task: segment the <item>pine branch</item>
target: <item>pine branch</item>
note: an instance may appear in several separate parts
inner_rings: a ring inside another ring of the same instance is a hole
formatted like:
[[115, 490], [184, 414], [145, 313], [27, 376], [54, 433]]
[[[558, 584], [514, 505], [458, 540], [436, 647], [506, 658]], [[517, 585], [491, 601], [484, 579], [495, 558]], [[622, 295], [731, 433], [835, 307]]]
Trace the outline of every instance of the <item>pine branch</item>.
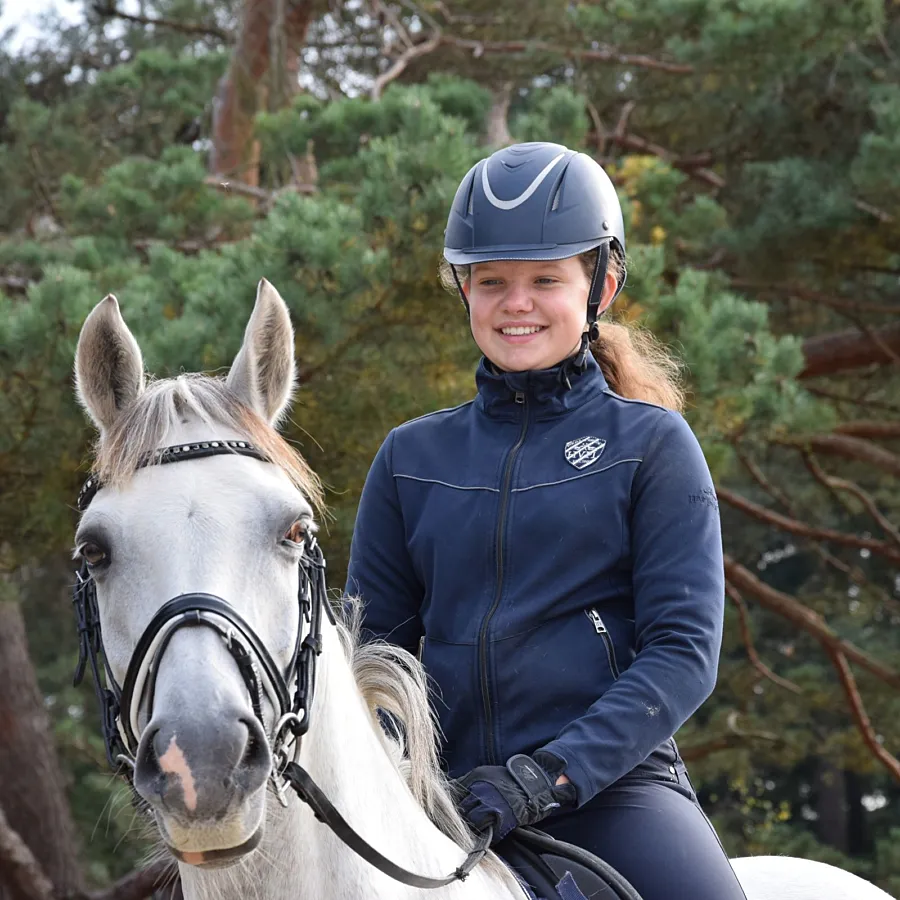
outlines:
[[651, 69], [676, 74], [692, 74], [695, 70], [692, 65], [661, 60], [641, 54], [627, 54], [614, 47], [603, 47], [588, 49], [555, 45], [540, 41], [522, 40], [500, 41], [482, 41], [457, 37], [452, 35], [444, 35], [440, 43], [471, 51], [476, 58], [492, 53], [517, 54], [547, 53], [573, 59], [600, 62], [610, 62], [626, 66]]
[[740, 593], [731, 585], [726, 583], [726, 594], [735, 606], [738, 612], [741, 634], [751, 665], [764, 677], [777, 685], [797, 694], [803, 694], [802, 689], [793, 682], [778, 675], [761, 660], [755, 648], [749, 622], [749, 614], [745, 603]]
[[720, 500], [741, 511], [780, 530], [814, 539], [827, 541], [861, 549], [866, 549], [896, 563], [900, 563], [900, 550], [883, 541], [861, 537], [832, 529], [818, 528], [761, 506], [723, 487], [717, 486], [717, 494]]
[[[851, 397], [844, 395], [815, 386], [805, 386], [805, 390], [810, 394], [839, 402], [867, 408], [880, 410], [900, 415], [900, 405], [894, 405], [866, 399]], [[868, 437], [871, 435], [856, 435], [862, 437]], [[840, 426], [835, 431], [841, 431]]]
[[849, 702], [853, 719], [866, 745], [875, 757], [890, 771], [894, 778], [900, 781], [900, 761], [884, 748], [873, 728], [865, 709], [853, 675], [846, 658], [842, 653], [832, 648], [825, 648], [836, 670]]
[[[539, 41], [522, 40], [502, 41], [481, 41], [444, 33], [429, 16], [426, 20], [432, 25], [432, 33], [426, 40], [414, 43], [406, 29], [401, 26], [397, 34], [406, 46], [385, 72], [376, 78], [369, 93], [373, 100], [379, 99], [386, 86], [400, 76], [412, 60], [433, 52], [443, 45], [470, 51], [475, 58], [480, 58], [486, 54], [516, 54], [547, 53], [573, 59], [600, 62], [609, 62], [639, 68], [645, 68], [677, 74], [690, 74], [694, 72], [694, 66], [656, 59], [645, 55], [624, 53], [613, 47], [604, 47], [588, 49], [567, 47]], [[377, 4], [382, 11], [388, 9], [383, 4]]]
[[127, 13], [117, 9], [114, 2], [111, 0], [106, 3], [95, 3], [91, 6], [97, 14], [104, 18], [117, 18], [137, 24], [164, 28], [185, 34], [206, 37], [212, 37], [229, 44], [233, 36], [215, 26], [183, 22], [174, 20]]
[[802, 457], [807, 468], [817, 481], [833, 492], [838, 492], [842, 491], [853, 495], [861, 502], [869, 514], [896, 545], [900, 548], [900, 532], [880, 510], [871, 495], [858, 485], [852, 481], [827, 474], [820, 466], [812, 454], [804, 453]]
[[772, 743], [784, 743], [784, 739], [766, 732], [758, 733], [744, 733], [726, 734], [695, 745], [680, 746], [679, 751], [682, 758], [685, 762], [693, 762], [707, 757], [716, 753], [734, 749], [741, 749], [755, 741], [760, 741]]
[[818, 451], [826, 454], [839, 456], [878, 468], [896, 476], [900, 476], [900, 456], [870, 441], [844, 434], [829, 433], [809, 435], [793, 438], [785, 438], [773, 439], [773, 443], [807, 451]]
[[[900, 612], [900, 603], [879, 585], [873, 584], [859, 567], [850, 565], [832, 554], [818, 540], [806, 539], [807, 543], [826, 565], [842, 573], [855, 584], [865, 587], [875, 593], [884, 605]], [[760, 487], [783, 507], [791, 518], [796, 519], [800, 517], [795, 505], [787, 495], [767, 478], [759, 466], [748, 456], [739, 443], [735, 442], [733, 446], [737, 457]]]
[[839, 637], [828, 625], [822, 616], [793, 597], [765, 584], [748, 569], [726, 553], [725, 560], [725, 576], [731, 584], [746, 595], [752, 595], [764, 607], [781, 616], [812, 636], [824, 647], [843, 654], [846, 658], [872, 674], [887, 685], [900, 691], [900, 673], [872, 658], [856, 645]]
[[873, 420], [858, 420], [845, 422], [838, 425], [833, 429], [835, 433], [845, 434], [851, 436], [873, 440], [882, 439], [900, 439], [900, 422]]
[[400, 56], [395, 59], [389, 68], [375, 79], [370, 90], [370, 96], [372, 100], [378, 100], [386, 86], [400, 76], [412, 60], [435, 51], [443, 41], [442, 35], [437, 34], [425, 41], [407, 48]]
[[797, 377], [803, 379], [855, 369], [875, 363], [882, 365], [893, 361], [895, 354], [900, 353], [900, 323], [894, 323], [872, 331], [871, 335], [854, 329], [809, 338], [803, 342], [803, 352], [806, 360], [804, 368]]
[[839, 297], [788, 283], [775, 283], [757, 282], [752, 279], [740, 278], [732, 278], [731, 286], [738, 289], [765, 292], [770, 292], [784, 295], [837, 310], [849, 310], [859, 312], [869, 312], [896, 315], [900, 312], [900, 305], [881, 304], [871, 303], [850, 298]]
[[723, 188], [726, 184], [726, 180], [712, 170], [697, 165], [698, 156], [679, 157], [663, 147], [634, 134], [616, 132], [608, 136], [608, 141], [628, 150], [632, 150], [639, 153], [653, 155], [666, 161], [674, 168], [683, 171], [690, 177], [717, 189]]
[[772, 744], [785, 744], [783, 736], [771, 732], [755, 731], [747, 731], [739, 727], [737, 723], [739, 714], [736, 710], [732, 710], [727, 717], [728, 732], [700, 744], [680, 748], [681, 757], [687, 762], [696, 760], [724, 750], [744, 748], [749, 742], [762, 741]]

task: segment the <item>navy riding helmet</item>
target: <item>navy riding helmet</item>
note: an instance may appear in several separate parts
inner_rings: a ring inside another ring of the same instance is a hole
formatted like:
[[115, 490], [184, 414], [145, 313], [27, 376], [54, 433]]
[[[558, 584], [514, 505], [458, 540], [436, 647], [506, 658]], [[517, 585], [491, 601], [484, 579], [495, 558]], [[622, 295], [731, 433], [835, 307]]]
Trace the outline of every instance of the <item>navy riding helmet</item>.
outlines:
[[[453, 266], [500, 260], [555, 260], [575, 256], [596, 248], [600, 248], [588, 299], [587, 321], [592, 328], [592, 339], [611, 248], [620, 253], [624, 270], [625, 238], [622, 212], [613, 183], [600, 165], [589, 156], [548, 141], [511, 145], [478, 162], [463, 179], [454, 198], [445, 232], [444, 258]], [[624, 286], [624, 276], [617, 290]]]

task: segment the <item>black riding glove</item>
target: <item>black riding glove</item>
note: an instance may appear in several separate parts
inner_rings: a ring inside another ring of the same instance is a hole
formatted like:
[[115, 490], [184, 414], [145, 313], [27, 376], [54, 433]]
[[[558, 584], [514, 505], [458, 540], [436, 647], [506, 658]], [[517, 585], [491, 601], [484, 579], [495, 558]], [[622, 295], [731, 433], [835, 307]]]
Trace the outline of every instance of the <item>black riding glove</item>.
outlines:
[[518, 826], [534, 824], [562, 806], [574, 804], [576, 798], [575, 787], [569, 783], [553, 785], [558, 773], [552, 776], [531, 757], [520, 753], [508, 759], [506, 766], [482, 766], [475, 768], [456, 782], [458, 789], [465, 792], [458, 805], [461, 813], [476, 830], [482, 831], [488, 826], [494, 826], [493, 842], [497, 842]]

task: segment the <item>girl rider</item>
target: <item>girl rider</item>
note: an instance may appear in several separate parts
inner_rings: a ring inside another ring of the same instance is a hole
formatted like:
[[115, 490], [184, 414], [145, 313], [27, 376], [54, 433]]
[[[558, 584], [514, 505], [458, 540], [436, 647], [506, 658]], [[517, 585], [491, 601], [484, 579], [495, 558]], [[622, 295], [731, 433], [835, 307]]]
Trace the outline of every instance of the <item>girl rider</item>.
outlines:
[[476, 829], [493, 822], [498, 840], [519, 824], [530, 824], [603, 857], [626, 877], [646, 900], [744, 900], [743, 892], [692, 787], [672, 735], [713, 691], [721, 640], [724, 592], [720, 523], [713, 484], [698, 442], [681, 415], [674, 363], [649, 341], [634, 341], [624, 327], [597, 322], [625, 284], [625, 239], [621, 209], [612, 183], [594, 159], [554, 143], [530, 143], [505, 148], [476, 164], [459, 185], [445, 233], [444, 259], [468, 310], [473, 337], [482, 352], [474, 401], [405, 423], [389, 434], [374, 460], [363, 491], [353, 538], [347, 591], [364, 598], [366, 631], [419, 654], [432, 682], [443, 736], [442, 759], [467, 792], [460, 809]]

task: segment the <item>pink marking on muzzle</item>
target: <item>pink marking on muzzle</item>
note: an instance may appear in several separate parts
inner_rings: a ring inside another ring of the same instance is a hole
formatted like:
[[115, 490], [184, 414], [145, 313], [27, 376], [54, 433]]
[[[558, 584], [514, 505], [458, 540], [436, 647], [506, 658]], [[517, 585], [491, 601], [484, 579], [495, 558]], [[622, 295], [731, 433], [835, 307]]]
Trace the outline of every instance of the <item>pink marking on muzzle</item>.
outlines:
[[177, 776], [181, 784], [185, 807], [191, 811], [195, 810], [197, 805], [197, 795], [193, 775], [183, 752], [177, 744], [174, 734], [165, 753], [158, 758], [161, 771]]

